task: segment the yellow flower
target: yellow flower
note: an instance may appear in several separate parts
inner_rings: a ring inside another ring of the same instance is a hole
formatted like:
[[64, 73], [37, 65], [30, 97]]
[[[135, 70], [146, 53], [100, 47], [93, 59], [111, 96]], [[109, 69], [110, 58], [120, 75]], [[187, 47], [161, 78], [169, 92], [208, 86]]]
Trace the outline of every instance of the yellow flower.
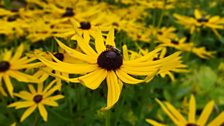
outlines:
[[107, 105], [104, 109], [109, 109], [118, 101], [122, 88], [123, 82], [130, 84], [137, 84], [143, 82], [144, 80], [137, 79], [129, 75], [136, 75], [147, 76], [147, 80], [152, 79], [159, 69], [160, 65], [176, 57], [176, 55], [172, 55], [162, 60], [147, 62], [153, 55], [157, 55], [160, 49], [157, 49], [149, 53], [144, 56], [134, 60], [127, 61], [123, 60], [123, 58], [119, 50], [115, 47], [114, 36], [114, 31], [113, 29], [108, 33], [105, 44], [104, 39], [99, 31], [97, 35], [95, 41], [95, 50], [91, 48], [91, 46], [81, 37], [77, 36], [77, 42], [83, 53], [80, 52], [68, 47], [58, 40], [57, 41], [60, 47], [73, 57], [83, 61], [83, 63], [78, 64], [64, 63], [60, 61], [53, 57], [56, 62], [52, 62], [42, 57], [38, 56], [41, 61], [49, 67], [53, 68], [52, 69], [73, 74], [85, 74], [77, 78], [67, 78], [61, 77], [62, 79], [73, 82], [80, 82], [87, 87], [94, 90], [99, 87], [102, 81], [106, 79], [107, 85], [108, 86]]
[[[13, 85], [11, 82], [10, 77], [14, 78], [19, 81], [24, 82], [31, 82], [35, 83], [40, 81], [36, 78], [30, 75], [24, 73], [19, 70], [34, 68], [40, 65], [40, 63], [30, 63], [32, 62], [36, 59], [34, 58], [29, 58], [25, 56], [23, 56], [24, 49], [24, 45], [22, 44], [15, 50], [14, 55], [12, 55], [13, 51], [11, 50], [7, 50], [1, 54], [0, 55], [0, 90], [3, 90], [2, 85], [4, 83], [10, 96], [13, 96]], [[3, 94], [5, 94], [4, 92]]]
[[46, 109], [45, 106], [49, 106], [56, 107], [58, 106], [58, 103], [55, 101], [64, 98], [64, 96], [62, 95], [56, 95], [52, 96], [52, 94], [59, 88], [56, 86], [54, 86], [55, 80], [50, 83], [44, 88], [44, 87], [43, 83], [41, 83], [37, 84], [37, 89], [36, 91], [33, 85], [28, 85], [30, 92], [26, 91], [25, 90], [18, 93], [14, 93], [15, 96], [20, 98], [24, 100], [22, 101], [17, 101], [7, 106], [10, 107], [15, 107], [16, 109], [27, 108], [27, 109], [23, 114], [20, 119], [20, 122], [22, 122], [29, 116], [34, 112], [34, 110], [38, 108], [39, 111], [44, 121], [47, 121], [48, 114]]
[[194, 17], [183, 16], [178, 14], [174, 14], [174, 16], [177, 20], [177, 22], [183, 25], [187, 28], [191, 30], [190, 31], [192, 34], [196, 29], [198, 27], [207, 27], [213, 30], [213, 31], [217, 29], [223, 29], [224, 22], [224, 18], [219, 17], [221, 16], [216, 16], [204, 15], [197, 9], [195, 9], [194, 12]]
[[[172, 106], [169, 102], [165, 102], [163, 103], [157, 99], [156, 100], [159, 104], [163, 110], [169, 117], [176, 126], [213, 126], [219, 126], [224, 123], [224, 112], [222, 112], [214, 119], [211, 122], [207, 123], [209, 116], [210, 116], [215, 104], [214, 101], [211, 101], [206, 105], [198, 119], [196, 121], [196, 105], [194, 96], [192, 95], [189, 102], [189, 108], [188, 119], [186, 119]], [[157, 122], [151, 119], [146, 119], [146, 121], [154, 126], [166, 126], [165, 124]]]
[[162, 38], [158, 39], [160, 40], [159, 42], [161, 43], [160, 46], [165, 47], [171, 47], [181, 51], [191, 52], [195, 54], [196, 55], [201, 58], [206, 59], [213, 57], [214, 51], [208, 51], [204, 48], [206, 47], [196, 47], [196, 45], [192, 42], [186, 42], [186, 37], [178, 38], [179, 37], [172, 39]]

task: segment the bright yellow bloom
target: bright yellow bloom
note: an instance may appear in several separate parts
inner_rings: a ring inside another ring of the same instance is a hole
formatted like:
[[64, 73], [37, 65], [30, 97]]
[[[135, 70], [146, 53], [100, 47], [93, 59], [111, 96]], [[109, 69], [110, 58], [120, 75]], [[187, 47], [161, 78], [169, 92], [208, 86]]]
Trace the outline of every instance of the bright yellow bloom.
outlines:
[[112, 29], [108, 34], [104, 44], [104, 38], [99, 31], [97, 35], [95, 40], [95, 50], [81, 37], [77, 36], [77, 42], [83, 53], [68, 47], [58, 40], [57, 41], [60, 47], [73, 57], [83, 61], [83, 63], [79, 63], [73, 64], [69, 63], [65, 63], [58, 60], [53, 55], [53, 57], [56, 62], [52, 62], [42, 57], [38, 56], [41, 61], [49, 67], [53, 68], [52, 69], [73, 74], [81, 74], [82, 76], [75, 78], [67, 78], [61, 77], [62, 79], [73, 82], [80, 82], [87, 87], [94, 90], [99, 87], [102, 81], [106, 79], [107, 85], [108, 86], [107, 105], [104, 109], [109, 109], [118, 101], [122, 88], [123, 82], [130, 84], [137, 84], [142, 82], [145, 80], [136, 79], [130, 75], [134, 75], [147, 76], [146, 80], [150, 80], [154, 77], [161, 65], [165, 63], [178, 57], [177, 54], [172, 55], [161, 60], [145, 62], [149, 60], [161, 50], [157, 49], [149, 53], [142, 57], [133, 60], [125, 61], [122, 56], [119, 50], [115, 48], [114, 35], [114, 30]]
[[183, 16], [178, 14], [174, 14], [174, 16], [177, 20], [177, 22], [183, 25], [187, 28], [191, 30], [189, 31], [192, 33], [197, 29], [195, 28], [202, 27], [207, 27], [213, 30], [218, 29], [223, 29], [224, 27], [223, 28], [224, 22], [224, 18], [222, 18], [219, 16], [213, 16], [207, 15], [203, 15], [202, 12], [197, 9], [195, 9], [194, 12], [194, 17]]
[[[224, 112], [222, 112], [214, 119], [208, 123], [207, 124], [208, 119], [211, 114], [215, 104], [214, 101], [211, 101], [206, 105], [198, 119], [196, 119], [196, 105], [194, 96], [192, 95], [189, 102], [189, 108], [188, 119], [185, 119], [172, 105], [168, 102], [164, 102], [163, 104], [160, 100], [156, 99], [157, 103], [158, 102], [162, 109], [169, 117], [176, 126], [213, 126], [219, 126], [224, 123]], [[146, 119], [146, 121], [154, 126], [168, 126], [162, 123], [157, 122], [151, 119]]]
[[[36, 59], [34, 58], [29, 58], [25, 56], [23, 56], [24, 49], [24, 45], [22, 44], [14, 51], [14, 55], [12, 50], [7, 50], [0, 54], [0, 91], [4, 89], [2, 87], [3, 83], [5, 85], [10, 96], [13, 96], [13, 90], [14, 88], [12, 83], [11, 82], [10, 77], [14, 78], [19, 81], [24, 82], [33, 82], [35, 83], [40, 81], [36, 78], [32, 76], [20, 71], [21, 70], [26, 69], [30, 69], [36, 67], [40, 65], [40, 63], [30, 63], [32, 62]], [[2, 93], [5, 94], [7, 93]]]
[[213, 51], [207, 51], [205, 47], [196, 47], [196, 45], [192, 42], [186, 42], [186, 37], [178, 38], [179, 37], [172, 39], [162, 38], [158, 39], [160, 40], [159, 42], [161, 43], [160, 46], [165, 47], [171, 47], [181, 51], [191, 52], [195, 54], [196, 55], [201, 58], [206, 59], [213, 57], [213, 56], [215, 52]]
[[44, 88], [44, 84], [42, 83], [37, 84], [37, 89], [36, 91], [33, 85], [28, 85], [30, 92], [26, 91], [25, 90], [18, 93], [14, 93], [15, 96], [20, 98], [24, 100], [22, 101], [17, 101], [7, 106], [10, 107], [15, 107], [16, 109], [27, 108], [27, 109], [23, 114], [20, 119], [20, 122], [22, 122], [29, 116], [34, 112], [34, 110], [38, 108], [39, 112], [42, 117], [44, 121], [47, 121], [48, 115], [47, 111], [45, 107], [46, 106], [58, 107], [58, 103], [55, 101], [64, 98], [64, 96], [62, 95], [56, 95], [52, 96], [52, 94], [59, 88], [56, 86], [54, 86], [55, 80], [50, 83]]

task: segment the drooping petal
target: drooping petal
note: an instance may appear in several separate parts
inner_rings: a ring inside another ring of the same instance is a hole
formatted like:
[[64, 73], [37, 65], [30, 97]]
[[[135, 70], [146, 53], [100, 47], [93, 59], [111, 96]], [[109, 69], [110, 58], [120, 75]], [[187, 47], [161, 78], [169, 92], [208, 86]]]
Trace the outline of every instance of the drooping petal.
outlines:
[[6, 73], [4, 76], [3, 74], [3, 79], [5, 82], [5, 84], [9, 93], [10, 96], [13, 97], [13, 90], [14, 88], [12, 84], [8, 75]]
[[118, 79], [115, 73], [113, 72], [115, 71], [108, 71], [107, 80], [108, 91], [107, 96], [107, 106], [101, 109], [103, 110], [107, 110], [113, 107], [114, 105], [118, 100], [119, 99], [122, 88], [123, 85], [121, 81], [119, 80]]
[[40, 114], [45, 122], [47, 121], [48, 114], [47, 111], [43, 105], [44, 104], [38, 104], [38, 107]]
[[120, 79], [124, 82], [128, 84], [137, 84], [142, 82], [145, 80], [142, 80], [134, 78], [126, 73], [121, 69], [117, 69], [119, 70], [116, 70], [116, 73], [119, 79]]
[[210, 101], [205, 107], [202, 112], [202, 113], [197, 121], [197, 124], [204, 125], [205, 125], [208, 120], [209, 117], [213, 109], [215, 103], [213, 102], [215, 101]]
[[195, 123], [196, 107], [195, 98], [192, 94], [190, 100], [189, 104], [189, 108], [188, 119], [190, 123]]
[[32, 106], [27, 109], [23, 114], [20, 119], [20, 122], [23, 122], [32, 112], [36, 109], [37, 105], [36, 104]]
[[107, 75], [107, 71], [104, 69], [98, 68], [98, 69], [90, 73], [83, 76], [79, 77], [80, 82], [87, 87], [93, 90], [99, 87], [99, 86], [106, 77]]

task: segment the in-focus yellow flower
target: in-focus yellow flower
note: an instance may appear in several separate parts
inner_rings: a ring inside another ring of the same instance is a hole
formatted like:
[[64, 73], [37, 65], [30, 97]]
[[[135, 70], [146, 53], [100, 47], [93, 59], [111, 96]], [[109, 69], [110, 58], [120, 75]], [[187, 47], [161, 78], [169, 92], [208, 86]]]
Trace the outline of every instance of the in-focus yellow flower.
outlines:
[[[197, 115], [196, 114], [196, 108], [195, 97], [192, 95], [189, 102], [189, 108], [188, 119], [185, 119], [178, 110], [174, 107], [168, 102], [164, 102], [163, 104], [160, 100], [156, 99], [156, 100], [159, 104], [164, 112], [167, 114], [174, 124], [174, 125], [179, 126], [215, 126], [219, 126], [224, 123], [224, 112], [222, 112], [214, 119], [208, 123], [207, 124], [210, 115], [211, 115], [213, 109], [215, 104], [214, 101], [211, 101], [206, 105], [198, 119], [196, 119]], [[146, 119], [146, 121], [150, 124], [154, 126], [167, 126], [166, 124], [160, 123], [151, 119]]]
[[[30, 58], [30, 60], [27, 56], [23, 56], [24, 49], [24, 45], [22, 44], [14, 51], [14, 55], [12, 50], [7, 50], [4, 52], [0, 54], [0, 90], [3, 90], [2, 85], [6, 85], [5, 86], [7, 89], [7, 93], [11, 96], [13, 96], [13, 90], [14, 88], [12, 83], [10, 79], [10, 77], [14, 78], [19, 81], [24, 82], [28, 82], [35, 83], [40, 81], [36, 78], [21, 71], [20, 70], [34, 68], [40, 65], [40, 63], [31, 63], [37, 58]], [[2, 94], [6, 94], [6, 91], [5, 93]]]
[[52, 55], [52, 56], [56, 62], [52, 62], [42, 57], [38, 56], [41, 61], [49, 67], [53, 68], [52, 69], [73, 74], [81, 74], [82, 76], [75, 78], [67, 78], [61, 77], [62, 79], [73, 82], [80, 82], [87, 87], [94, 90], [99, 87], [102, 81], [106, 79], [108, 90], [107, 101], [107, 105], [104, 109], [109, 109], [118, 101], [122, 88], [123, 82], [130, 84], [136, 84], [140, 83], [144, 81], [133, 77], [131, 75], [147, 76], [147, 81], [153, 78], [162, 64], [177, 57], [176, 55], [172, 55], [161, 60], [146, 62], [150, 59], [160, 51], [160, 49], [157, 49], [139, 58], [132, 60], [127, 61], [123, 60], [123, 57], [120, 52], [115, 46], [114, 37], [114, 30], [112, 29], [108, 34], [105, 43], [103, 37], [100, 32], [97, 33], [95, 39], [95, 50], [82, 38], [79, 36], [77, 36], [77, 42], [82, 51], [82, 52], [73, 49], [68, 47], [58, 40], [57, 41], [60, 47], [73, 57], [83, 61], [83, 63], [76, 64], [66, 63], [60, 61]]
[[15, 96], [20, 98], [24, 100], [22, 101], [17, 101], [7, 106], [10, 107], [15, 107], [16, 109], [27, 108], [27, 109], [23, 114], [20, 119], [20, 122], [22, 122], [29, 116], [34, 112], [34, 110], [38, 108], [39, 112], [42, 117], [44, 121], [47, 121], [48, 115], [47, 111], [45, 107], [46, 106], [58, 107], [58, 103], [55, 101], [64, 98], [64, 96], [59, 94], [60, 95], [56, 95], [52, 96], [52, 94], [59, 88], [56, 86], [54, 86], [55, 80], [54, 80], [51, 82], [44, 88], [44, 84], [42, 83], [37, 84], [37, 89], [36, 91], [33, 85], [29, 85], [28, 87], [29, 87], [30, 92], [29, 92], [25, 90], [18, 93], [14, 93]]

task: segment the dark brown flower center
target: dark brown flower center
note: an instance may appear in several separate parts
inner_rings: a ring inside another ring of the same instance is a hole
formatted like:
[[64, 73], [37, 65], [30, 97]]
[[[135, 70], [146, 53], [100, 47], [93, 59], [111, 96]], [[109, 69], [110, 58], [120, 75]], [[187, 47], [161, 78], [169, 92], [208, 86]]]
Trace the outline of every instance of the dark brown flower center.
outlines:
[[73, 12], [73, 8], [68, 8], [70, 7], [66, 8], [66, 10], [64, 14], [63, 13], [62, 17], [70, 17], [74, 16], [75, 13]]
[[4, 72], [8, 70], [10, 67], [10, 63], [7, 61], [0, 61], [0, 72]]
[[41, 102], [43, 98], [43, 96], [41, 95], [35, 95], [33, 99], [34, 102], [37, 103]]
[[186, 126], [200, 126], [198, 125], [193, 123], [190, 123], [186, 124]]
[[53, 55], [59, 60], [62, 61], [64, 60], [64, 54], [60, 53], [57, 53]]
[[208, 19], [204, 17], [202, 17], [199, 19], [196, 20], [201, 23], [204, 22], [208, 22]]
[[175, 40], [171, 40], [171, 43], [176, 45], [180, 43], [179, 42]]
[[120, 67], [123, 63], [123, 58], [121, 54], [118, 49], [115, 48], [111, 46], [107, 46], [107, 47], [106, 51], [103, 51], [99, 56], [97, 60], [97, 64], [100, 65], [98, 66], [107, 70], [115, 70], [120, 68]]
[[12, 15], [14, 16], [9, 16], [7, 19], [8, 22], [12, 22], [17, 20], [16, 19], [20, 16], [16, 15]]
[[84, 30], [87, 30], [91, 28], [91, 26], [90, 22], [86, 21], [82, 21], [84, 22], [80, 22], [80, 28]]

